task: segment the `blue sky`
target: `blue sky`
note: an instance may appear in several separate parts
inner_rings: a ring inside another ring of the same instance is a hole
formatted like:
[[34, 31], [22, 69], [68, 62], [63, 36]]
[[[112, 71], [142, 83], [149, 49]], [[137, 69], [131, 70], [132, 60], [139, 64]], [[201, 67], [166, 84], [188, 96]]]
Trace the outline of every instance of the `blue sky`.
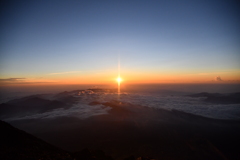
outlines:
[[[1, 6], [1, 36], [0, 40], [1, 44], [0, 53], [0, 78], [4, 79], [9, 78], [28, 78], [45, 77], [47, 80], [52, 78], [47, 76], [52, 73], [65, 73], [75, 71], [81, 71], [80, 75], [87, 72], [91, 74], [99, 72], [117, 71], [118, 57], [121, 59], [121, 72], [150, 73], [154, 75], [168, 73], [192, 74], [197, 73], [214, 73], [229, 72], [232, 76], [239, 79], [240, 61], [240, 36], [239, 32], [240, 24], [239, 4], [237, 1], [217, 0], [208, 1], [186, 0], [180, 1], [174, 0], [166, 1], [129, 1], [125, 0], [121, 1], [78, 1], [74, 0], [67, 1], [59, 0], [51, 1], [44, 0], [40, 1], [3, 1]], [[66, 76], [75, 76], [67, 74]], [[213, 74], [212, 77], [217, 76]]]

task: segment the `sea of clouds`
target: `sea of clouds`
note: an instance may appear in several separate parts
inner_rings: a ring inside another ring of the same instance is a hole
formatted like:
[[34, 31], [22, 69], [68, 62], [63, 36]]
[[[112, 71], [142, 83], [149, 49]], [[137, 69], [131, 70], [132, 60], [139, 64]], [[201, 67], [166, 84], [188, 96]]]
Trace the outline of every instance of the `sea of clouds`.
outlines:
[[195, 98], [187, 96], [181, 95], [148, 94], [142, 93], [130, 93], [132, 94], [125, 93], [119, 94], [115, 93], [97, 92], [87, 92], [76, 95], [74, 94], [71, 95], [78, 99], [77, 103], [71, 105], [71, 107], [65, 108], [58, 108], [47, 112], [30, 115], [19, 117], [14, 117], [6, 119], [7, 121], [29, 119], [45, 119], [61, 117], [76, 117], [82, 119], [97, 115], [108, 114], [112, 107], [107, 107], [101, 104], [91, 105], [89, 104], [94, 101], [102, 103], [107, 102], [114, 101], [118, 101], [128, 103], [135, 105], [143, 106], [153, 108], [159, 108], [169, 110], [177, 110], [202, 116], [211, 118], [220, 119], [240, 119], [240, 104], [217, 104], [209, 103], [204, 101], [204, 97], [199, 98]]

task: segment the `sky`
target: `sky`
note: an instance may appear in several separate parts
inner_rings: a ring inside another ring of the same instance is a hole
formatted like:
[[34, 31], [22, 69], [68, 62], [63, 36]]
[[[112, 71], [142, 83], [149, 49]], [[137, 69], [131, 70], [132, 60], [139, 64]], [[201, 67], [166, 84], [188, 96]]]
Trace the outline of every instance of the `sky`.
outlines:
[[23, 1], [2, 0], [0, 7], [0, 85], [54, 84], [102, 84], [115, 83], [118, 75], [118, 66], [120, 62], [120, 74], [124, 83], [240, 83], [240, 2], [231, 0], [213, 0], [209, 1], [201, 0], [133, 0], [109, 1], [105, 0], [99, 1], [55, 0]]

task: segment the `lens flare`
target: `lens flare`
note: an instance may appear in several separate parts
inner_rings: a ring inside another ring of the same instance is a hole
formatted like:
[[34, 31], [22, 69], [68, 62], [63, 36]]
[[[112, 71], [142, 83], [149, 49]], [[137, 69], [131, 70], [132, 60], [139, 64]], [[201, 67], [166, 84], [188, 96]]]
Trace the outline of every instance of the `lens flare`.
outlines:
[[119, 77], [116, 79], [118, 83], [118, 94], [120, 94], [120, 85], [122, 80], [121, 77]]

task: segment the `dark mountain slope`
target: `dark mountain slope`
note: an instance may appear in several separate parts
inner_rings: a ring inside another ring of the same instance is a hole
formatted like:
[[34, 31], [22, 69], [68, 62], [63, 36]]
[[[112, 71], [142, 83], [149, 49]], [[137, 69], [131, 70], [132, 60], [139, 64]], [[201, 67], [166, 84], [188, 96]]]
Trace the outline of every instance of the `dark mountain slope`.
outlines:
[[15, 159], [22, 160], [57, 160], [112, 160], [111, 156], [106, 156], [104, 152], [100, 150], [96, 150], [92, 151], [87, 149], [83, 149], [82, 151], [71, 153], [58, 148], [50, 144], [23, 131], [13, 127], [9, 124], [5, 122], [0, 120], [0, 128], [1, 132], [0, 141], [0, 159], [9, 160], [17, 160]]
[[1, 134], [0, 139], [1, 143], [0, 144], [0, 155], [1, 159], [16, 159], [20, 160], [25, 159], [72, 159], [69, 153], [51, 145], [29, 134], [25, 132], [15, 128], [8, 124], [2, 121], [0, 121]]

